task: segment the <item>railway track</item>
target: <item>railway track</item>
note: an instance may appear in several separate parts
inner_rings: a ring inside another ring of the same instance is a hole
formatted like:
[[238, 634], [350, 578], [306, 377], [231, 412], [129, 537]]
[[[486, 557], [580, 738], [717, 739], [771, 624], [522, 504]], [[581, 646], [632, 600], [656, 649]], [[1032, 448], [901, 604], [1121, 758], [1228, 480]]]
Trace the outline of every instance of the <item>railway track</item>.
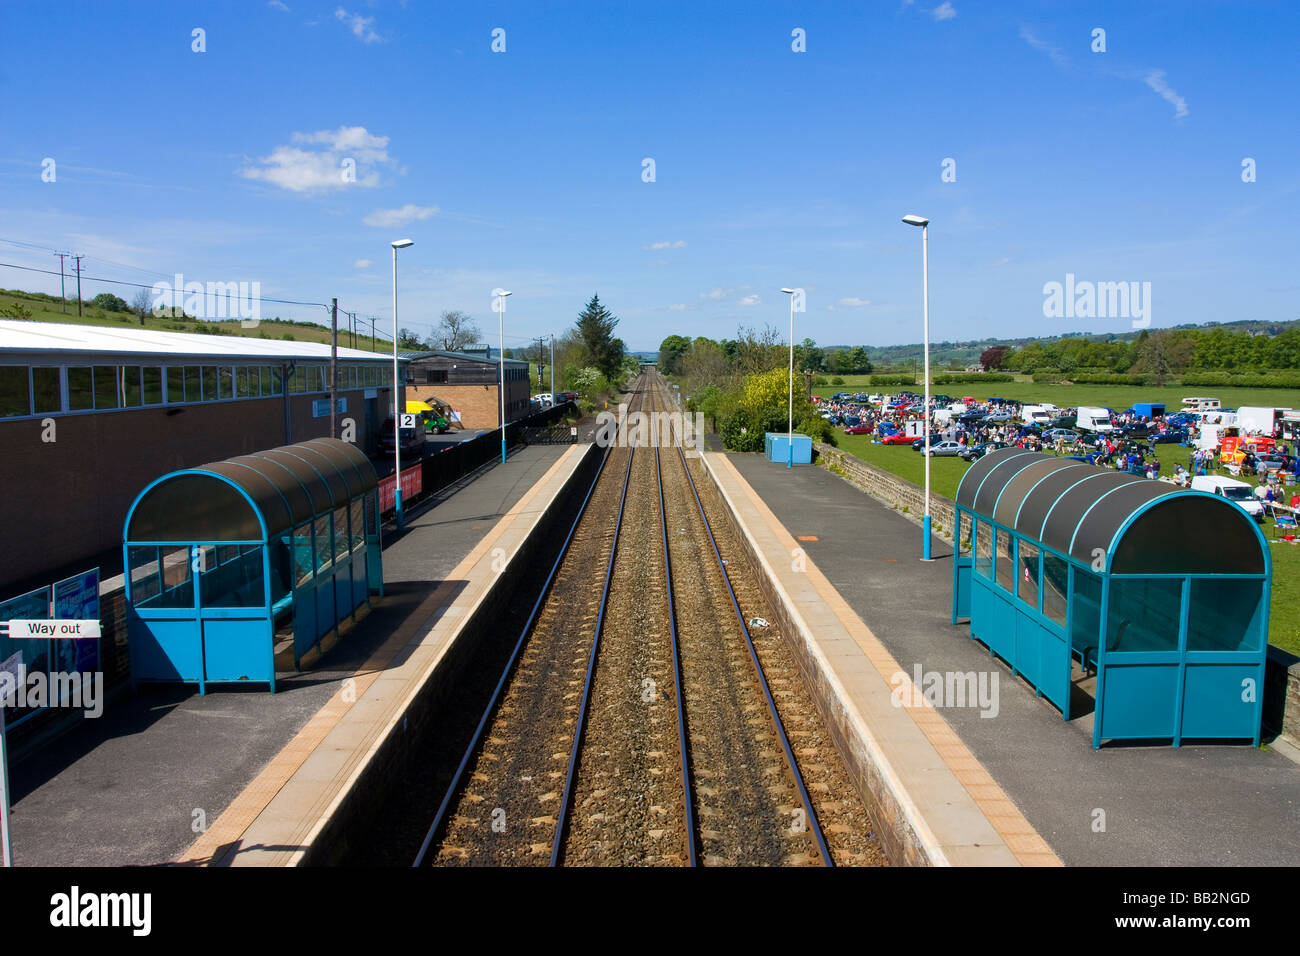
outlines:
[[[752, 583], [737, 590], [728, 565], [675, 429], [666, 461], [657, 441], [647, 447], [609, 448], [420, 847], [415, 865], [826, 865], [882, 861], [864, 811], [787, 654], [776, 641], [754, 640], [745, 614], [761, 604]], [[663, 380], [651, 373], [638, 379], [635, 395], [639, 412], [670, 411]], [[811, 790], [799, 767], [807, 759], [817, 779]], [[820, 823], [828, 810], [832, 821], [830, 843]], [[787, 733], [783, 711], [796, 719]]]

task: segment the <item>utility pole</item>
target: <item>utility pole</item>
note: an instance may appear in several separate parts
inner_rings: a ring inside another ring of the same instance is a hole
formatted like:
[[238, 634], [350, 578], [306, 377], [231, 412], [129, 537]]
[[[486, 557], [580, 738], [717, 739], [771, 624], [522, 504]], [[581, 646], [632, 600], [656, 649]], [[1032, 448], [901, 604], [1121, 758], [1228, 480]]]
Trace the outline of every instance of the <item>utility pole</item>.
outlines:
[[52, 253], [60, 259], [61, 294], [62, 306], [62, 312], [66, 314], [66, 296], [64, 262], [69, 253]]
[[538, 346], [537, 361], [539, 373], [538, 385], [539, 389], [543, 385], [541, 370], [542, 361], [545, 355], [544, 346], [544, 337], [540, 335], [537, 339]]
[[331, 377], [330, 394], [330, 438], [337, 438], [337, 354], [338, 346], [337, 297], [331, 299], [332, 336], [330, 373]]
[[81, 274], [81, 268], [80, 263], [83, 255], [72, 256], [76, 264], [77, 280], [78, 308], [78, 317], [82, 316]]
[[551, 379], [551, 388], [552, 400], [554, 403], [554, 373], [555, 369], [554, 348], [554, 334], [551, 334], [551, 361], [550, 365]]

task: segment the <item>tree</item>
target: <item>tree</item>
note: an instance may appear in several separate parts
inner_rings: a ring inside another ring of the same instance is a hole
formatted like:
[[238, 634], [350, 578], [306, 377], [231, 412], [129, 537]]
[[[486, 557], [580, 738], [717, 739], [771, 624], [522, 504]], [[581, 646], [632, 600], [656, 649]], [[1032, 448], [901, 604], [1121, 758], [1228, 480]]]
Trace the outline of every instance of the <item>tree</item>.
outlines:
[[873, 365], [868, 356], [866, 349], [861, 346], [856, 346], [849, 353], [848, 363], [850, 367], [849, 370], [854, 373], [864, 374], [869, 373], [873, 370]]
[[142, 288], [138, 290], [131, 302], [131, 309], [138, 314], [142, 327], [145, 323], [145, 317], [150, 312], [153, 298], [150, 290]]
[[659, 364], [661, 371], [665, 374], [674, 374], [679, 371], [679, 362], [682, 356], [691, 349], [692, 344], [690, 339], [679, 335], [669, 335], [662, 342], [659, 349]]
[[576, 321], [576, 327], [592, 364], [609, 380], [617, 378], [623, 362], [622, 341], [613, 337], [613, 332], [619, 321], [599, 301], [598, 294], [594, 294]]
[[424, 346], [420, 339], [409, 329], [403, 328], [399, 330], [398, 344], [399, 350], [416, 351], [422, 350]]
[[1002, 368], [1003, 362], [1007, 355], [1012, 349], [1008, 346], [996, 346], [986, 349], [981, 353], [979, 362], [985, 371], [994, 371]]
[[127, 312], [131, 309], [126, 302], [117, 296], [110, 293], [104, 292], [95, 296], [91, 303], [92, 307], [112, 312]]
[[481, 338], [481, 333], [476, 323], [468, 314], [458, 310], [448, 310], [441, 313], [439, 322], [428, 341], [433, 348], [449, 351], [457, 351], [471, 344], [477, 343]]

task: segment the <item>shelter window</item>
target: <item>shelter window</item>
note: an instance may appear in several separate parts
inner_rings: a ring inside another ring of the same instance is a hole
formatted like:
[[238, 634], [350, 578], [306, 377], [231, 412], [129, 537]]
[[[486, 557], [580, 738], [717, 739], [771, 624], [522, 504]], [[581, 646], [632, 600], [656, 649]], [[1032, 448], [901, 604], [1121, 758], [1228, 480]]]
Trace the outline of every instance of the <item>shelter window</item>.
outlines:
[[355, 498], [350, 503], [350, 525], [351, 549], [356, 550], [365, 546], [365, 502], [363, 498]]
[[216, 397], [223, 399], [227, 399], [235, 397], [234, 393], [233, 378], [233, 369], [230, 367], [223, 366], [216, 369], [217, 377], [217, 390]]
[[976, 530], [976, 546], [975, 569], [981, 576], [988, 578], [992, 577], [991, 525], [986, 521], [977, 521], [975, 522]]
[[135, 602], [137, 606], [155, 608], [188, 608], [194, 606], [193, 582], [191, 572], [191, 555], [189, 546], [175, 546], [162, 549], [161, 558], [161, 588], [152, 599], [145, 602]]
[[200, 592], [202, 605], [209, 607], [259, 607], [264, 605], [263, 568], [261, 545], [235, 546], [216, 547], [215, 556], [209, 553], [208, 562], [200, 577], [201, 581]]
[[333, 549], [333, 555], [336, 560], [346, 555], [349, 550], [348, 525], [348, 510], [345, 506], [334, 510], [333, 521], [334, 526]]
[[290, 391], [293, 393], [300, 393], [304, 391], [306, 378], [306, 370], [302, 367], [296, 367], [292, 373], [290, 381]]
[[1065, 559], [1049, 552], [1043, 552], [1042, 592], [1042, 611], [1047, 618], [1063, 628], [1066, 623], [1069, 566]]
[[1182, 578], [1136, 578], [1114, 577], [1111, 582], [1107, 628], [1107, 653], [1174, 651], [1178, 649], [1183, 583]]
[[184, 402], [198, 402], [202, 400], [201, 385], [201, 367], [186, 366], [184, 370]]
[[133, 366], [125, 366], [120, 368], [121, 384], [121, 403], [123, 408], [139, 407], [142, 403], [141, 380], [141, 368]]
[[147, 603], [162, 591], [161, 567], [159, 559], [159, 549], [154, 546], [133, 546], [128, 549], [128, 572], [130, 577], [133, 602], [137, 605], [142, 605]]
[[972, 517], [967, 513], [959, 511], [957, 517], [958, 521], [957, 534], [958, 556], [969, 556], [972, 550], [971, 531]]
[[24, 416], [30, 414], [29, 383], [28, 367], [24, 366], [0, 366], [0, 417]]
[[1020, 599], [1038, 610], [1039, 552], [1037, 546], [1021, 539], [1018, 546], [1018, 592]]
[[310, 522], [305, 522], [294, 529], [292, 547], [295, 572], [295, 588], [301, 588], [309, 582], [314, 572], [314, 563], [312, 543], [312, 528]]
[[167, 367], [165, 371], [166, 387], [166, 399], [168, 403], [175, 403], [183, 401], [184, 393], [184, 378], [183, 369], [178, 367]]
[[1071, 632], [1071, 643], [1078, 650], [1097, 647], [1099, 643], [1101, 608], [1102, 582], [1100, 577], [1075, 567], [1073, 571], [1073, 582]]
[[1263, 581], [1256, 579], [1195, 577], [1191, 579], [1191, 603], [1196, 612], [1188, 617], [1188, 651], [1259, 651], [1262, 639], [1261, 612], [1263, 605]]
[[93, 399], [91, 369], [87, 367], [75, 367], [67, 369], [69, 411], [85, 410], [93, 408]]
[[60, 376], [60, 369], [56, 367], [36, 367], [32, 369], [33, 385], [34, 413], [39, 414], [62, 411], [62, 400]]
[[[237, 398], [247, 398], [256, 392], [256, 378], [257, 370], [246, 367], [237, 367], [235, 374], [235, 393]], [[250, 371], [253, 376], [253, 385], [250, 387]]]
[[998, 553], [996, 563], [998, 584], [1005, 590], [1014, 594], [1016, 589], [1015, 578], [1014, 536], [1007, 531], [997, 530], [996, 535]]
[[205, 401], [215, 400], [218, 396], [217, 385], [217, 367], [205, 366], [202, 369], [202, 399]]

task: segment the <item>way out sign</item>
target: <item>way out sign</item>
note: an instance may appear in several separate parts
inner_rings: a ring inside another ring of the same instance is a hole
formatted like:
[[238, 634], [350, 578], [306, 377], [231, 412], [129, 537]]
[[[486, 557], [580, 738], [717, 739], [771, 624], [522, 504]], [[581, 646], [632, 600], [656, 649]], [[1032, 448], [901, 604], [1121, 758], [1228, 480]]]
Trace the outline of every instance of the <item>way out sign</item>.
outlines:
[[45, 620], [9, 620], [9, 638], [14, 639], [48, 639], [52, 638], [65, 639], [101, 638], [101, 626], [99, 620], [49, 619]]

